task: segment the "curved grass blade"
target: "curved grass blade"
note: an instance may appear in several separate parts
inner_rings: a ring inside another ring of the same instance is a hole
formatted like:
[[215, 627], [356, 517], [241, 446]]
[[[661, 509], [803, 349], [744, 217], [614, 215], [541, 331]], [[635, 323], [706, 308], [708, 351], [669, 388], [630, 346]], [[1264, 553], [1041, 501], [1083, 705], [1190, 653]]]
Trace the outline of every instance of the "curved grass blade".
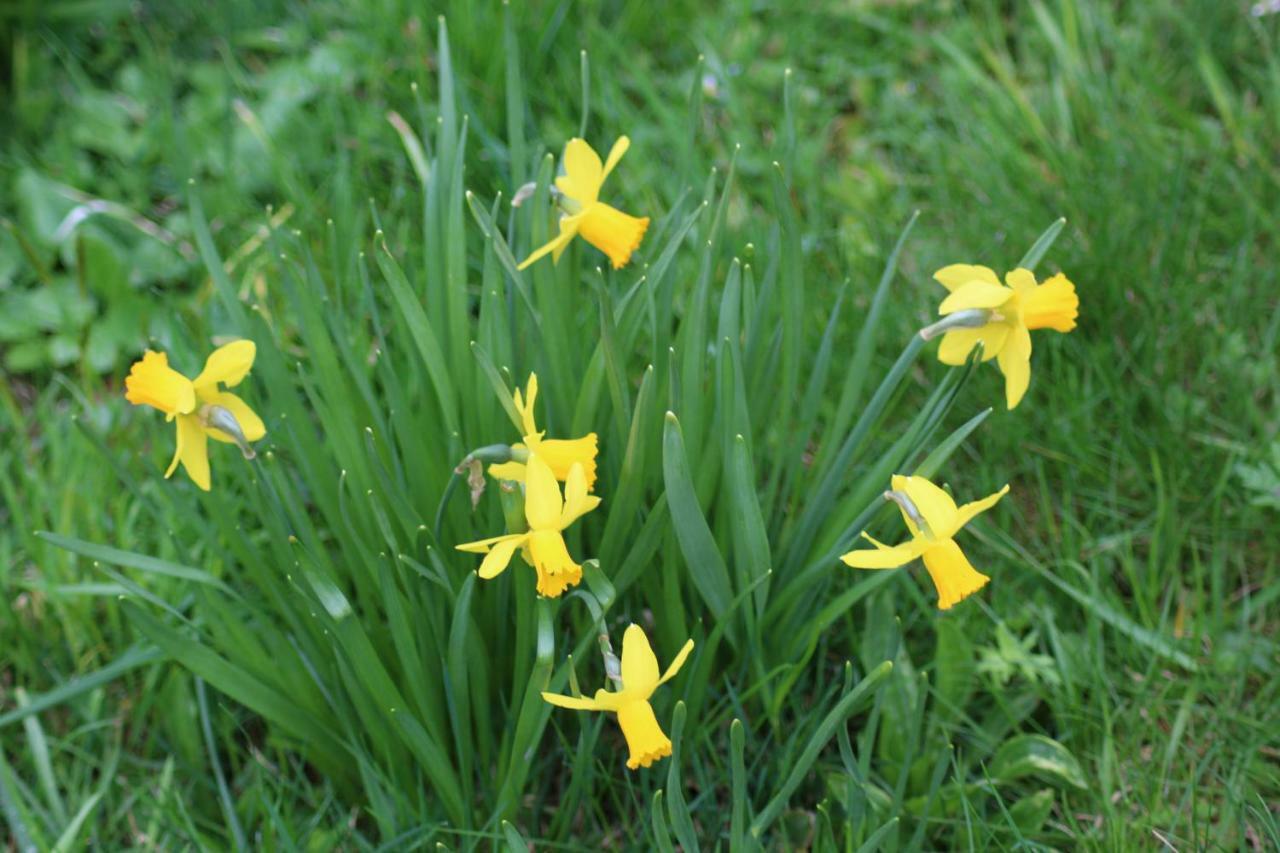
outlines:
[[798, 787], [820, 752], [835, 734], [838, 726], [843, 725], [863, 700], [877, 690], [893, 668], [893, 662], [886, 660], [876, 667], [839, 701], [825, 717], [794, 764], [783, 785], [751, 824], [751, 834], [757, 838], [773, 823], [785, 807], [791, 794]]

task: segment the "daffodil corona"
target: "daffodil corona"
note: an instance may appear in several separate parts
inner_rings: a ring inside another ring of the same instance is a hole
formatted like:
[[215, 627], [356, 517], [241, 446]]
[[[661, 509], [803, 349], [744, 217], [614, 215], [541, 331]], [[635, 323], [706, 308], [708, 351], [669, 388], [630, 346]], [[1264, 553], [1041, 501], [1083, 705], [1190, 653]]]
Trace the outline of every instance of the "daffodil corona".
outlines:
[[896, 475], [891, 479], [891, 490], [885, 493], [886, 498], [897, 503], [911, 535], [910, 541], [894, 546], [888, 546], [874, 539], [864, 531], [862, 535], [874, 545], [874, 549], [854, 550], [840, 557], [850, 567], [865, 569], [892, 569], [905, 565], [918, 557], [922, 558], [938, 593], [938, 608], [945, 610], [982, 588], [991, 579], [973, 568], [954, 540], [954, 536], [974, 517], [995, 505], [1009, 490], [1008, 486], [985, 498], [958, 507], [947, 493], [924, 477]]
[[544, 700], [556, 706], [578, 710], [605, 711], [615, 713], [629, 748], [628, 768], [646, 767], [671, 754], [672, 744], [659, 725], [649, 700], [657, 687], [674, 677], [683, 665], [694, 647], [692, 639], [687, 641], [665, 672], [659, 677], [658, 662], [645, 633], [638, 625], [631, 624], [624, 635], [621, 663], [621, 689], [615, 692], [599, 689], [593, 698], [567, 696], [546, 692], [541, 693]]
[[590, 145], [580, 138], [571, 139], [566, 145], [562, 159], [565, 174], [556, 178], [556, 186], [560, 195], [559, 203], [566, 213], [559, 220], [559, 235], [530, 254], [518, 267], [522, 270], [549, 253], [556, 262], [574, 236], [579, 235], [608, 256], [614, 269], [623, 267], [640, 244], [649, 224], [649, 217], [634, 217], [598, 200], [599, 192], [605, 180], [629, 148], [629, 139], [624, 135], [616, 141], [603, 165], [598, 155]]
[[1030, 270], [1019, 268], [1008, 273], [1002, 286], [993, 270], [983, 266], [956, 264], [939, 269], [933, 277], [951, 292], [939, 306], [939, 314], [952, 319], [934, 325], [940, 329], [947, 327], [939, 349], [939, 361], [953, 365], [963, 364], [975, 345], [983, 344], [983, 361], [994, 358], [1005, 377], [1007, 408], [1015, 409], [1025, 393], [1030, 382], [1031, 330], [1048, 328], [1065, 333], [1075, 328], [1079, 302], [1074, 284], [1060, 273], [1039, 284]]
[[262, 439], [266, 432], [263, 422], [242, 399], [219, 386], [233, 387], [239, 384], [250, 371], [256, 355], [256, 346], [251, 340], [238, 340], [218, 348], [209, 356], [201, 373], [193, 380], [170, 368], [166, 353], [148, 350], [140, 361], [134, 364], [126, 381], [126, 400], [135, 405], [149, 405], [165, 413], [167, 420], [177, 421], [177, 438], [175, 454], [165, 474], [167, 479], [180, 463], [199, 488], [208, 492], [211, 487], [207, 438], [239, 445], [245, 458], [252, 459], [255, 455], [250, 443]]
[[584, 468], [575, 463], [568, 472], [563, 499], [556, 479], [549, 465], [539, 455], [531, 454], [526, 465], [524, 510], [529, 530], [505, 535], [456, 546], [461, 551], [486, 554], [478, 573], [482, 579], [491, 579], [505, 570], [517, 548], [521, 549], [523, 559], [537, 571], [537, 592], [548, 597], [558, 597], [568, 588], [578, 584], [582, 576], [581, 566], [572, 559], [561, 533], [577, 519], [598, 506], [602, 498], [588, 494]]
[[[518, 388], [513, 392], [513, 401], [522, 423], [523, 444], [517, 443], [511, 447], [516, 451], [524, 451], [535, 454], [548, 464], [557, 480], [565, 482], [574, 464], [580, 465], [584, 472], [588, 492], [594, 488], [596, 478], [597, 434], [591, 433], [581, 438], [568, 440], [543, 438], [544, 432], [538, 430], [534, 414], [534, 407], [538, 392], [537, 375], [531, 373], [524, 396]], [[494, 478], [524, 482], [526, 474], [526, 464], [514, 459], [508, 462], [490, 465], [489, 472]]]

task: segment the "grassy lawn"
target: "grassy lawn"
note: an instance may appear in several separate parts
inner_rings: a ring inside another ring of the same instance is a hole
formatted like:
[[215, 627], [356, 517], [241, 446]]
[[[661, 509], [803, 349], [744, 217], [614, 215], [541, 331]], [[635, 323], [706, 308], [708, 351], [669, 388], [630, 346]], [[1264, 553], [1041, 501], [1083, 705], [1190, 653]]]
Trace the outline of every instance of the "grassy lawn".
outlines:
[[[1280, 846], [1280, 415], [1280, 18], [1235, 2], [1101, 2], [541, 3], [126, 3], [90, 2], [0, 8], [0, 817], [14, 849], [147, 848], [867, 849], [1274, 849]], [[539, 373], [539, 423], [557, 438], [599, 433], [601, 506], [567, 532], [569, 551], [587, 562], [582, 587], [561, 599], [535, 599], [532, 572], [519, 562], [491, 581], [452, 546], [521, 524], [519, 496], [492, 481], [472, 511], [459, 488], [436, 516], [454, 465], [473, 447], [517, 440], [502, 393]], [[1011, 412], [997, 368], [941, 366], [933, 345], [898, 356], [946, 293], [930, 276], [951, 262], [1011, 269], [1048, 232], [1037, 275], [1066, 272], [1081, 295], [1078, 329], [1035, 333], [1031, 390]], [[192, 377], [216, 344], [254, 338], [259, 360], [240, 390], [268, 424], [254, 463], [218, 444], [209, 494], [180, 472], [165, 481], [174, 425], [124, 399], [123, 378], [147, 346]], [[863, 528], [891, 543], [906, 535], [879, 496], [891, 473], [928, 472], [962, 501], [1013, 487], [958, 540], [991, 585], [944, 613], [923, 570], [857, 573], [836, 560]], [[518, 273], [512, 264], [553, 235], [546, 190], [566, 140], [582, 134], [602, 154], [624, 133], [632, 143], [601, 198], [652, 223], [631, 265], [615, 271], [585, 242]], [[608, 631], [618, 652], [628, 622], [644, 626], [663, 666], [693, 637], [694, 656], [652, 699], [675, 754], [647, 769], [625, 769], [626, 744], [608, 716], [550, 708], [538, 691], [590, 694], [607, 680], [595, 637]], [[517, 209], [508, 200], [525, 181], [540, 188]]]

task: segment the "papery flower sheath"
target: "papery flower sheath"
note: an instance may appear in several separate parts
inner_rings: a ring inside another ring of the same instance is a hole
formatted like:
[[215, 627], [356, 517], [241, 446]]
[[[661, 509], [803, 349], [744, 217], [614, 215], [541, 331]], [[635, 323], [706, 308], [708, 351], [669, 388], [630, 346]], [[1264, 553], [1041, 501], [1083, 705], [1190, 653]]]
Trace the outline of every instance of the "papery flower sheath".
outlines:
[[562, 500], [560, 489], [552, 470], [538, 455], [531, 454], [526, 466], [524, 511], [528, 525], [527, 531], [500, 536], [456, 546], [461, 551], [486, 554], [478, 571], [481, 578], [490, 579], [505, 571], [516, 549], [520, 549], [524, 560], [537, 571], [537, 590], [542, 596], [557, 597], [568, 588], [578, 584], [582, 576], [582, 568], [569, 554], [562, 532], [576, 520], [599, 505], [602, 498], [588, 494], [584, 470], [580, 464], [574, 464], [569, 471]]
[[548, 692], [541, 693], [544, 700], [556, 706], [578, 710], [605, 711], [615, 713], [629, 748], [628, 768], [648, 767], [656, 761], [671, 754], [672, 744], [659, 725], [649, 700], [657, 687], [674, 677], [681, 668], [694, 647], [694, 640], [688, 640], [660, 678], [657, 659], [643, 630], [633, 623], [627, 629], [624, 635], [621, 663], [621, 689], [615, 692], [599, 689], [592, 698], [567, 696]]
[[[582, 465], [588, 492], [594, 488], [596, 477], [597, 436], [594, 432], [577, 439], [544, 439], [545, 432], [538, 430], [534, 414], [534, 407], [538, 392], [537, 375], [531, 372], [524, 395], [518, 388], [513, 392], [513, 402], [521, 418], [523, 442], [512, 445], [514, 451], [526, 450], [536, 455], [548, 464], [558, 481], [565, 481], [574, 464]], [[490, 465], [489, 472], [494, 478], [524, 482], [526, 474], [524, 462], [514, 461]]]
[[518, 267], [522, 270], [549, 253], [556, 262], [574, 236], [580, 236], [607, 255], [614, 269], [623, 267], [641, 243], [650, 221], [648, 217], [634, 217], [600, 201], [598, 196], [604, 182], [629, 148], [629, 139], [625, 135], [616, 141], [603, 165], [594, 149], [581, 138], [573, 138], [566, 144], [562, 160], [565, 173], [556, 178], [556, 187], [560, 194], [560, 205], [565, 211], [559, 222], [559, 235], [530, 254]]
[[921, 558], [937, 590], [939, 609], [946, 610], [983, 587], [991, 579], [973, 568], [954, 540], [955, 535], [973, 518], [995, 505], [1009, 490], [1008, 486], [985, 498], [958, 507], [947, 493], [924, 477], [896, 475], [891, 479], [891, 491], [885, 493], [885, 497], [897, 503], [911, 535], [910, 541], [894, 546], [884, 545], [865, 532], [861, 534], [875, 549], [854, 550], [842, 556], [842, 561], [856, 569], [890, 569], [902, 566], [917, 558]]
[[1075, 328], [1079, 302], [1074, 284], [1060, 273], [1038, 284], [1032, 271], [1019, 268], [1008, 273], [1002, 286], [993, 270], [983, 266], [956, 264], [939, 269], [933, 277], [951, 292], [939, 306], [939, 314], [946, 316], [968, 311], [972, 315], [962, 327], [952, 328], [944, 334], [938, 353], [940, 362], [952, 365], [963, 364], [975, 345], [983, 343], [983, 362], [995, 358], [1006, 382], [1006, 399], [1008, 410], [1017, 407], [1030, 382], [1031, 330], [1047, 328], [1066, 333]]
[[233, 387], [239, 384], [251, 370], [256, 354], [255, 344], [249, 340], [238, 340], [220, 347], [209, 356], [201, 372], [193, 381], [170, 367], [166, 353], [147, 350], [142, 359], [134, 364], [126, 381], [126, 400], [135, 405], [148, 405], [165, 413], [167, 420], [177, 421], [177, 438], [175, 454], [165, 474], [168, 479], [180, 463], [199, 488], [208, 492], [211, 486], [207, 438], [237, 444], [245, 458], [252, 459], [255, 455], [250, 443], [261, 439], [267, 434], [263, 422], [242, 399], [219, 386]]

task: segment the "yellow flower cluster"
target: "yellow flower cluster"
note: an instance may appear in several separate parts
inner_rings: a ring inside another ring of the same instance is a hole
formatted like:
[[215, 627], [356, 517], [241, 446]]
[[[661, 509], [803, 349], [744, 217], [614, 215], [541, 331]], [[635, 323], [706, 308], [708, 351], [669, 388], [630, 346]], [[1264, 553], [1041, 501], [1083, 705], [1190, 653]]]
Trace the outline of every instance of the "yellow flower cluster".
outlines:
[[[524, 489], [524, 511], [527, 529], [456, 546], [460, 551], [485, 554], [478, 571], [480, 578], [491, 579], [503, 572], [516, 552], [536, 571], [538, 594], [555, 598], [581, 581], [583, 568], [571, 557], [562, 534], [569, 525], [601, 504], [601, 498], [589, 493], [595, 484], [598, 443], [595, 433], [576, 439], [549, 439], [537, 428], [534, 407], [538, 392], [537, 374], [531, 374], [524, 393], [516, 388], [511, 399], [521, 420], [522, 442], [511, 446], [520, 459], [490, 465], [489, 475]], [[648, 699], [657, 687], [677, 674], [695, 644], [690, 639], [660, 679], [657, 661], [643, 629], [632, 623], [625, 632], [618, 692], [598, 691], [593, 699], [543, 692], [544, 700], [563, 708], [614, 712], [630, 749], [629, 768], [646, 767], [671, 753], [671, 744], [658, 723]], [[564, 481], [563, 498], [557, 481]]]
[[[535, 572], [537, 594], [553, 599], [582, 582], [583, 568], [571, 554], [563, 533], [576, 521], [600, 506], [602, 498], [596, 495], [598, 440], [595, 433], [572, 439], [547, 438], [535, 417], [538, 377], [531, 373], [525, 388], [511, 393], [521, 440], [498, 448], [488, 472], [508, 490], [523, 494], [523, 528], [455, 546], [460, 551], [484, 555], [477, 572], [486, 581], [501, 575], [517, 553]], [[1012, 410], [1024, 397], [1030, 382], [1031, 330], [1048, 328], [1067, 333], [1075, 327], [1079, 303], [1074, 285], [1061, 273], [1039, 283], [1028, 269], [1013, 269], [1002, 284], [990, 268], [958, 263], [939, 270], [934, 277], [949, 292], [937, 310], [943, 319], [921, 332], [922, 337], [943, 336], [937, 358], [946, 365], [963, 365], [977, 346], [983, 361], [995, 359], [1005, 378], [1006, 405]], [[257, 351], [252, 341], [238, 340], [214, 350], [197, 378], [190, 379], [170, 367], [166, 353], [147, 351], [125, 381], [128, 402], [155, 407], [177, 423], [176, 450], [165, 476], [169, 477], [180, 463], [202, 491], [211, 487], [207, 438], [238, 445], [246, 459], [254, 456], [252, 444], [266, 436], [264, 422], [231, 389], [249, 374]], [[884, 497], [897, 505], [911, 537], [901, 544], [889, 546], [862, 532], [873, 547], [850, 551], [841, 558], [849, 567], [892, 570], [920, 558], [937, 590], [939, 609], [947, 610], [985, 586], [991, 579], [971, 565], [954, 539], [971, 520], [992, 507], [1010, 490], [1007, 485], [988, 497], [958, 506], [949, 494], [922, 476], [894, 475]], [[558, 236], [533, 252], [518, 266], [523, 269], [549, 253], [556, 262], [576, 235], [603, 251], [615, 269], [626, 265], [642, 240], [650, 220], [631, 216], [598, 200], [603, 183], [630, 147], [626, 136], [616, 142], [604, 163], [585, 141], [574, 138], [564, 147], [562, 176], [556, 178], [554, 195], [561, 212]], [[646, 767], [671, 753], [672, 745], [659, 724], [649, 700], [657, 688], [677, 674], [695, 647], [689, 639], [663, 674], [645, 632], [633, 623], [625, 631], [621, 662], [606, 653], [606, 667], [618, 690], [598, 690], [592, 698], [543, 692], [544, 700], [559, 707], [615, 713], [629, 748], [628, 768]], [[484, 487], [478, 455], [467, 457], [479, 481], [475, 495]]]
[[[1079, 303], [1074, 284], [1060, 273], [1039, 284], [1031, 271], [1020, 267], [1006, 274], [1004, 286], [989, 267], [956, 263], [938, 270], [933, 277], [950, 292], [937, 309], [943, 320], [921, 333], [928, 339], [934, 332], [943, 334], [938, 356], [942, 364], [963, 365], [977, 346], [983, 362], [995, 358], [1004, 376], [1007, 408], [1013, 410], [1023, 398], [1030, 383], [1031, 330], [1049, 328], [1065, 333], [1075, 328]], [[951, 496], [924, 477], [895, 475], [884, 498], [897, 504], [911, 536], [910, 541], [888, 547], [865, 532], [861, 533], [875, 548], [851, 551], [840, 558], [851, 567], [865, 569], [894, 569], [921, 558], [938, 592], [938, 608], [946, 610], [983, 587], [991, 578], [973, 568], [953, 538], [971, 519], [995, 505], [1009, 490], [1008, 485], [984, 499], [957, 507]]]

